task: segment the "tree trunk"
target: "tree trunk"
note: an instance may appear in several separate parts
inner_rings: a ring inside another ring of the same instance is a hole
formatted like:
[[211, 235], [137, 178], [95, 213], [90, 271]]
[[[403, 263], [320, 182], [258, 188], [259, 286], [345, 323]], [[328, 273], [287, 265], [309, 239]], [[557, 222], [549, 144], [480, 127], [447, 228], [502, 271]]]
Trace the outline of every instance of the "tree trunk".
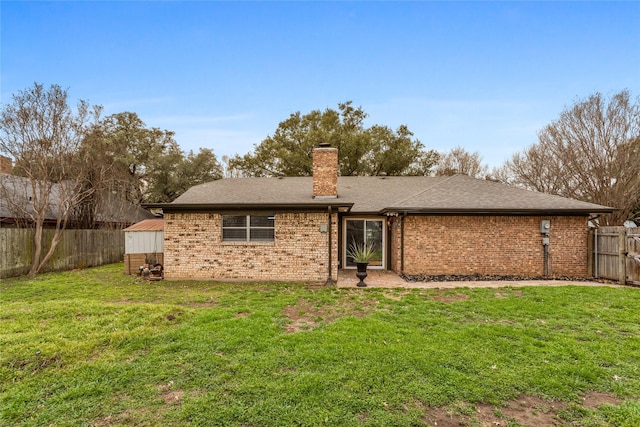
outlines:
[[55, 251], [60, 240], [61, 235], [62, 231], [61, 229], [57, 228], [55, 233], [52, 239], [52, 241], [46, 254], [42, 260], [39, 264], [37, 269], [36, 274], [42, 270], [46, 264], [50, 259]]
[[31, 267], [27, 277], [32, 278], [36, 276], [40, 269], [40, 258], [42, 250], [42, 244], [43, 226], [39, 221], [36, 225], [34, 236], [34, 250]]

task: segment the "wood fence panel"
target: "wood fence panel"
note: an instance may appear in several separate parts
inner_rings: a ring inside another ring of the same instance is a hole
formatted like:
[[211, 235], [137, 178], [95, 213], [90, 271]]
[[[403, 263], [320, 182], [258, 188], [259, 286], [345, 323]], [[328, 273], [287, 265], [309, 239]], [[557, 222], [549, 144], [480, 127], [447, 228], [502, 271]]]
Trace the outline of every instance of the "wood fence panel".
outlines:
[[595, 277], [616, 280], [620, 279], [619, 272], [619, 255], [620, 257], [619, 235], [620, 231], [625, 227], [602, 227], [597, 230], [595, 234], [593, 254], [595, 258], [594, 263], [594, 272]]
[[602, 278], [615, 280], [623, 284], [627, 283], [640, 285], [640, 228], [612, 227], [602, 227], [593, 232], [592, 245], [590, 250], [593, 258], [593, 273], [596, 278]]
[[[52, 257], [42, 271], [56, 271], [95, 266], [122, 261], [124, 256], [124, 232], [120, 230], [64, 230], [58, 245]], [[30, 268], [33, 252], [33, 229], [9, 228], [0, 229], [0, 278], [12, 277], [27, 274]], [[54, 230], [45, 229], [43, 235], [43, 247], [48, 248], [53, 238]]]

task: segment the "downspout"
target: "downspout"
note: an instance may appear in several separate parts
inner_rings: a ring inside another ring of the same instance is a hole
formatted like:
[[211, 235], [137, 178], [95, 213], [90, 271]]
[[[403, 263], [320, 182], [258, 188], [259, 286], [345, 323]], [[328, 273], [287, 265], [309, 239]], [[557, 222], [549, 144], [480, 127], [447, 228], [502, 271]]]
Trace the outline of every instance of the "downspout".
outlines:
[[593, 253], [589, 253], [588, 256], [591, 257], [593, 256], [593, 267], [594, 271], [593, 272], [594, 278], [599, 279], [599, 267], [598, 244], [598, 234], [599, 224], [597, 221], [600, 216], [599, 214], [588, 218], [588, 222], [592, 222], [594, 226], [593, 251]]
[[599, 277], [599, 266], [598, 261], [599, 257], [598, 250], [598, 228], [595, 228], [594, 235], [594, 276], [597, 280]]
[[544, 251], [544, 276], [545, 278], [549, 276], [549, 238], [544, 236], [543, 241], [547, 243], [543, 243]]
[[544, 220], [544, 219], [540, 221], [540, 233], [542, 234], [543, 256], [543, 273], [544, 277], [548, 277], [550, 272], [549, 263], [549, 251], [550, 239], [551, 219]]
[[405, 245], [404, 238], [405, 219], [407, 214], [406, 210], [401, 217], [401, 245], [400, 249], [401, 267], [400, 271], [404, 276], [404, 269], [405, 271], [404, 264], [405, 266], [404, 253], [404, 249]]
[[328, 240], [328, 277], [326, 283], [325, 281], [325, 286], [333, 286], [334, 284], [332, 277], [332, 207], [328, 205], [328, 235], [329, 233]]

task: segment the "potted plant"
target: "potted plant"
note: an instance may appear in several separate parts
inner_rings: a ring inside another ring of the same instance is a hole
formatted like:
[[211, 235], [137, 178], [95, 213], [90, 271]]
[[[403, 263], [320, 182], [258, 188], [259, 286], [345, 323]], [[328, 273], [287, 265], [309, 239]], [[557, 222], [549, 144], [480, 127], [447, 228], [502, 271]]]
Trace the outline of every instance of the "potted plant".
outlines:
[[367, 286], [363, 279], [367, 277], [367, 272], [366, 272], [368, 264], [376, 253], [374, 242], [368, 242], [356, 243], [354, 240], [347, 250], [346, 255], [356, 263], [357, 269], [356, 275], [359, 279], [358, 287], [365, 287]]

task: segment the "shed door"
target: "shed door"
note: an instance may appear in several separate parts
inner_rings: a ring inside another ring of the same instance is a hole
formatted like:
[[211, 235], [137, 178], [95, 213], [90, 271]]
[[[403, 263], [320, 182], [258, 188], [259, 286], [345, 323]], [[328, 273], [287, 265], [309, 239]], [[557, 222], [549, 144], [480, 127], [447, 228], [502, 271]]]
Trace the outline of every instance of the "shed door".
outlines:
[[[344, 237], [343, 254], [346, 253], [348, 246], [354, 242], [357, 244], [368, 243], [372, 242], [376, 251], [375, 256], [369, 264], [369, 268], [385, 268], [384, 262], [385, 258], [385, 246], [384, 242], [385, 238], [384, 227], [385, 219], [346, 219]], [[356, 264], [350, 259], [344, 259], [344, 265], [348, 268], [355, 268]]]

